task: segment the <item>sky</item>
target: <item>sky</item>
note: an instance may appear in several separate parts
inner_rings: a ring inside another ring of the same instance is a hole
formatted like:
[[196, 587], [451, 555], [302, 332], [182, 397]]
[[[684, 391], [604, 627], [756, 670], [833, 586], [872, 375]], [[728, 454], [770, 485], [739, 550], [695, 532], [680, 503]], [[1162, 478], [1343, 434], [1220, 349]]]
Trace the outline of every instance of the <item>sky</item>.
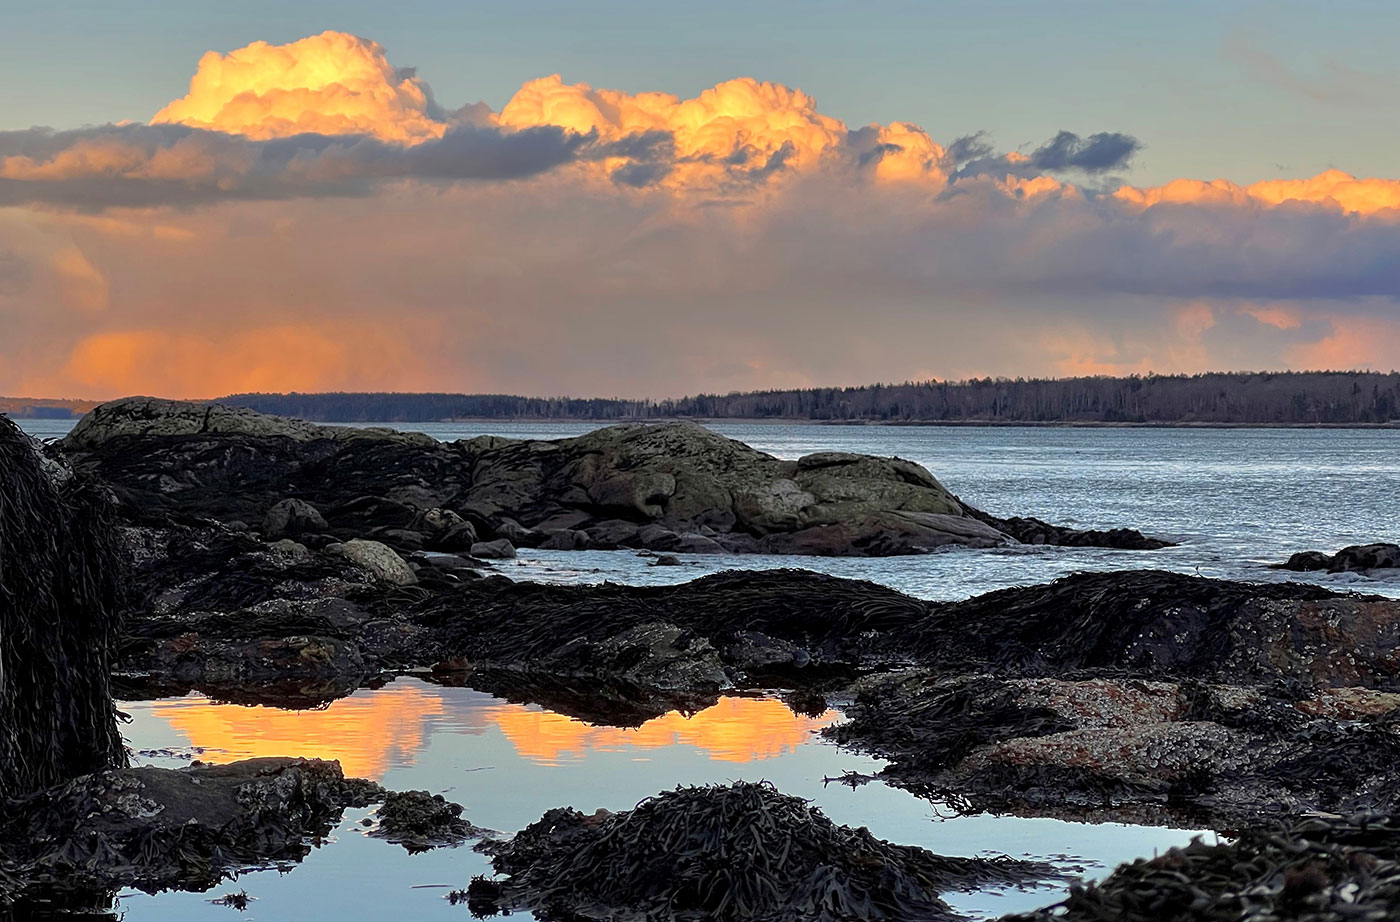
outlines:
[[102, 398], [137, 392], [196, 398], [250, 390], [424, 390], [661, 397], [700, 392], [937, 378], [1400, 366], [1400, 129], [1391, 38], [1400, 32], [1400, 6], [1392, 3], [883, 2], [657, 3], [69, 3], [0, 3], [0, 394]]

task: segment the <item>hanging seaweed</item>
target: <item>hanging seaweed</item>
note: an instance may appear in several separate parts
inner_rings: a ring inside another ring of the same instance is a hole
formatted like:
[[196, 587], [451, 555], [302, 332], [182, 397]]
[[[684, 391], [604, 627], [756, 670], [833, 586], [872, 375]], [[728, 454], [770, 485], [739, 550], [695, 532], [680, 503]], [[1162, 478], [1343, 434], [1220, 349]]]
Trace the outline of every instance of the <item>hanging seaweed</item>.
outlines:
[[10, 421], [0, 417], [0, 798], [30, 792], [82, 774], [125, 763], [109, 690], [108, 659], [116, 618], [121, 565], [106, 499], [92, 484], [41, 458], [30, 440]]

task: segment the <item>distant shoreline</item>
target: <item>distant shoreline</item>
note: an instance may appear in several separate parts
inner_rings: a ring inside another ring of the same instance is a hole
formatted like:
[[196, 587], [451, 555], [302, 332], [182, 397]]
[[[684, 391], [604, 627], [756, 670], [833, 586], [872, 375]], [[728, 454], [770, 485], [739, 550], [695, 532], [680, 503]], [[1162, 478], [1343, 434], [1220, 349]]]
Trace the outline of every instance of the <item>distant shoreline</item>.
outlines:
[[777, 424], [801, 426], [991, 428], [1093, 428], [1202, 429], [1400, 429], [1400, 420], [1383, 423], [1273, 423], [1204, 421], [1140, 422], [1100, 421], [892, 420], [824, 420], [772, 417], [667, 417], [607, 418], [547, 417], [457, 417], [437, 420], [361, 421], [349, 423], [343, 421], [307, 420], [331, 424], [366, 425], [441, 424], [488, 424], [497, 422], [555, 424], [565, 423], [611, 425], [638, 424], [652, 425], [670, 422], [687, 421], [703, 425], [724, 424]]

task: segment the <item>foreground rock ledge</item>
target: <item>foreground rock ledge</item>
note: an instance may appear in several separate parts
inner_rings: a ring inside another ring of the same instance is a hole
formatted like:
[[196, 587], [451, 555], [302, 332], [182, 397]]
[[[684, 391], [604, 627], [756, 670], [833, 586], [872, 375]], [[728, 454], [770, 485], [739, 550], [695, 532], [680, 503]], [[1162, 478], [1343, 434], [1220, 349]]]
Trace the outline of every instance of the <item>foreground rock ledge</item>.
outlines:
[[921, 553], [949, 544], [986, 548], [1021, 542], [1153, 549], [1168, 543], [1124, 529], [1099, 532], [1067, 530], [1030, 518], [1001, 519], [965, 506], [921, 466], [904, 460], [830, 451], [785, 462], [691, 423], [611, 426], [571, 439], [532, 442], [486, 436], [445, 445], [420, 434], [316, 425], [215, 404], [131, 398], [94, 408], [63, 441], [61, 449], [80, 468], [93, 471], [113, 486], [133, 516], [146, 520], [208, 518], [262, 528], [268, 538], [297, 538], [317, 546], [356, 538], [378, 540], [399, 550], [466, 551], [488, 539], [561, 550], [634, 547], [664, 551], [876, 556]]
[[309, 838], [327, 834], [346, 806], [363, 806], [382, 798], [383, 790], [375, 783], [345, 778], [337, 762], [271, 758], [177, 770], [150, 768], [115, 769], [81, 777], [10, 803], [0, 821], [0, 904], [88, 892], [95, 896], [127, 885], [150, 892], [171, 888], [203, 890], [248, 864], [300, 860], [310, 851]]

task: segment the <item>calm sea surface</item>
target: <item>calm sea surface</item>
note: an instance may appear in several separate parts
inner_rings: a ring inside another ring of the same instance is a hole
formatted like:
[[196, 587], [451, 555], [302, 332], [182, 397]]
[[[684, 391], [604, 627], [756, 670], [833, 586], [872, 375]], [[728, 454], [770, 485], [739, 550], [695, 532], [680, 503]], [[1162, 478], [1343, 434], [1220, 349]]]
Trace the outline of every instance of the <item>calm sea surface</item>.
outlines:
[[[1264, 568], [1294, 551], [1400, 538], [1400, 430], [1205, 430], [897, 427], [720, 423], [711, 428], [785, 459], [828, 448], [905, 457], [923, 464], [957, 495], [994, 513], [1028, 515], [1083, 528], [1131, 527], [1180, 542], [1180, 547], [1154, 552], [1031, 547], [988, 551], [951, 550], [922, 557], [868, 560], [779, 557], [683, 557], [683, 567], [651, 568], [633, 552], [526, 552], [500, 570], [515, 579], [569, 582], [675, 583], [725, 568], [799, 566], [883, 583], [921, 597], [949, 600], [1080, 571], [1156, 567], [1224, 578], [1262, 580], [1301, 578]], [[1188, 841], [1193, 831], [985, 816], [953, 818], [937, 806], [876, 783], [854, 790], [822, 782], [847, 770], [876, 771], [881, 762], [839, 750], [815, 734], [840, 716], [798, 717], [775, 698], [729, 698], [696, 715], [671, 714], [633, 730], [594, 726], [536, 707], [508, 703], [481, 692], [403, 678], [315, 711], [292, 712], [215, 703], [198, 696], [123, 705], [133, 718], [124, 730], [138, 762], [172, 764], [278, 754], [339, 758], [348, 771], [399, 789], [427, 789], [463, 803], [472, 822], [509, 833], [555, 806], [620, 809], [677, 784], [767, 779], [786, 792], [812, 799], [837, 822], [868, 826], [880, 836], [947, 854], [1067, 856], [1097, 877], [1106, 867]], [[122, 894], [119, 908], [127, 920], [228, 919], [230, 911], [206, 900], [242, 888], [254, 897], [247, 919], [463, 918], [443, 897], [488, 867], [469, 847], [413, 855], [364, 835], [357, 823], [369, 811], [351, 811], [333, 837], [290, 873], [256, 872], [207, 894]], [[489, 433], [524, 438], [556, 438], [586, 433], [592, 424], [465, 423], [407, 426], [447, 440]], [[982, 918], [1054, 901], [1056, 888], [1032, 892], [992, 891], [948, 895], [953, 906]], [[1400, 596], [1400, 580], [1308, 574], [1305, 578], [1339, 589]], [[43, 438], [63, 435], [72, 424], [39, 420], [22, 426]]]

